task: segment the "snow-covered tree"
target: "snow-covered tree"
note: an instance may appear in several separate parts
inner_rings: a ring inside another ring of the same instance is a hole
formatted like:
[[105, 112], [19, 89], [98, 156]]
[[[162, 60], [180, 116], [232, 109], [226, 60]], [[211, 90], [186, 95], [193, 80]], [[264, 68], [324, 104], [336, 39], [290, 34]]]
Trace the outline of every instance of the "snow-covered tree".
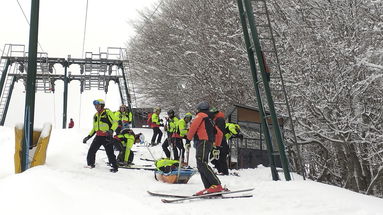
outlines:
[[149, 12], [143, 15], [142, 22], [137, 26], [138, 34], [129, 46], [129, 56], [132, 63], [132, 68], [135, 73], [136, 81], [140, 94], [155, 98], [154, 104], [148, 105], [159, 105], [163, 107], [186, 111], [194, 111], [197, 103], [203, 100], [207, 100], [215, 107], [226, 109], [230, 103], [254, 103], [252, 84], [247, 62], [245, 49], [242, 44], [242, 31], [240, 27], [238, 13], [235, 1], [229, 0], [214, 1], [199, 0], [195, 1], [181, 0], [163, 2], [158, 12], [154, 15]]
[[305, 163], [310, 177], [317, 180], [342, 186], [359, 192], [376, 193], [382, 194], [382, 179], [381, 167], [383, 163], [381, 147], [382, 140], [382, 92], [382, 48], [383, 36], [382, 32], [383, 18], [382, 2], [367, 0], [336, 0], [322, 1], [318, 0], [300, 1], [291, 0], [289, 1], [274, 1], [274, 10], [279, 34], [283, 39], [280, 44], [283, 48], [281, 55], [286, 65], [287, 76], [296, 81], [289, 88], [297, 120], [299, 142], [304, 146]]

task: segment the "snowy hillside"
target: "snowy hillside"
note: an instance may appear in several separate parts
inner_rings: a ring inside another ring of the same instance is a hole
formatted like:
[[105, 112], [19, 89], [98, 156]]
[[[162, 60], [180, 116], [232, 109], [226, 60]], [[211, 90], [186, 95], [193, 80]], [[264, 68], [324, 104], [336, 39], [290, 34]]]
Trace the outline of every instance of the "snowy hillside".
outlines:
[[[154, 180], [153, 171], [120, 169], [118, 173], [110, 173], [104, 162], [106, 156], [105, 151], [100, 150], [97, 154], [95, 170], [84, 168], [86, 155], [90, 142], [82, 145], [82, 140], [87, 134], [89, 130], [53, 130], [51, 139], [48, 149], [46, 165], [33, 168], [21, 174], [14, 175], [13, 171], [14, 141], [14, 128], [0, 127], [0, 214], [6, 215], [17, 214], [55, 215], [82, 214], [100, 215], [111, 214], [161, 214], [165, 215], [178, 214], [209, 214], [222, 215], [227, 214], [234, 215], [239, 214], [278, 215], [282, 214], [307, 215], [329, 215], [333, 214], [342, 215], [379, 215], [383, 213], [383, 199], [363, 195], [336, 187], [310, 181], [303, 181], [298, 175], [293, 175], [293, 181], [272, 181], [269, 168], [262, 167], [237, 171], [241, 176], [220, 176], [221, 182], [230, 189], [237, 189], [255, 187], [252, 193], [255, 197], [244, 199], [230, 199], [198, 200], [172, 204], [165, 204], [160, 201], [161, 198], [149, 196], [147, 190], [190, 195], [203, 188], [199, 175], [193, 176], [188, 184], [166, 184]], [[134, 146], [136, 164], [149, 163], [138, 158], [151, 158], [147, 148]], [[163, 156], [161, 146], [150, 148], [156, 158]], [[134, 129], [144, 133], [147, 139], [151, 136], [151, 129]], [[191, 164], [195, 167], [194, 148], [191, 153]]]

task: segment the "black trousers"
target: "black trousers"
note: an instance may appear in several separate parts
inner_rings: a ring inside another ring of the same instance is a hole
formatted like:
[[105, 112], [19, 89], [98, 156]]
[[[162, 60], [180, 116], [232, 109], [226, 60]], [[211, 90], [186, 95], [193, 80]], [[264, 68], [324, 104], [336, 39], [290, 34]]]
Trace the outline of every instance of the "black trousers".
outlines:
[[180, 157], [182, 157], [182, 161], [181, 161], [182, 163], [185, 159], [185, 149], [183, 144], [183, 140], [180, 138], [174, 138], [175, 140], [174, 139], [175, 145], [175, 150], [174, 154], [175, 160], [180, 160]]
[[111, 137], [101, 136], [96, 136], [90, 146], [87, 156], [87, 162], [88, 166], [94, 165], [95, 163], [96, 154], [100, 147], [103, 146], [104, 146], [108, 159], [109, 162], [113, 168], [118, 168], [115, 155], [114, 154], [113, 145], [111, 142]]
[[[153, 135], [151, 141], [151, 143], [155, 143], [157, 143], [157, 144], [161, 142], [162, 136], [163, 134], [159, 127], [153, 127]], [[156, 138], [157, 138], [157, 142], [156, 142]], [[158, 138], [157, 136], [158, 134]]]
[[[219, 153], [219, 158], [220, 159], [211, 161], [212, 165], [213, 163], [218, 172], [224, 174], [222, 175], [227, 175], [229, 174], [227, 162], [227, 157], [229, 153], [229, 147], [225, 138], [224, 137], [219, 148], [220, 154]], [[213, 155], [209, 156], [212, 157], [212, 156]]]
[[203, 141], [198, 141], [196, 150], [196, 154], [197, 168], [200, 174], [203, 184], [206, 189], [213, 185], [220, 185], [221, 183], [217, 176], [216, 176], [211, 168], [208, 164], [210, 151], [211, 151], [213, 147], [213, 143], [208, 141], [202, 140]]
[[168, 147], [169, 147], [170, 144], [171, 146], [174, 154], [175, 152], [175, 147], [173, 138], [171, 138], [172, 134], [171, 132], [167, 132], [167, 137], [163, 143], [162, 146], [162, 148], [167, 158], [170, 158], [171, 157], [171, 153]]
[[[172, 148], [174, 156], [174, 160], [180, 160], [180, 156], [182, 155], [182, 159], [185, 160], [184, 154], [185, 150], [183, 143], [181, 138], [167, 138], [162, 145], [162, 148], [165, 153], [166, 157], [170, 159], [171, 155], [169, 148], [168, 148], [170, 144]], [[170, 143], [169, 142], [170, 140]]]

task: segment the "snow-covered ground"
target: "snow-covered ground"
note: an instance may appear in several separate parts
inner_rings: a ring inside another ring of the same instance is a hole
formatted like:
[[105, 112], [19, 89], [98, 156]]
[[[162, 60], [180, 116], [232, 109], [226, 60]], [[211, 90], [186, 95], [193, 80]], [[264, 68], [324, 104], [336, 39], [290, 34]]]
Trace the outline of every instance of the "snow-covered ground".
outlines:
[[[153, 171], [120, 169], [119, 173], [110, 173], [104, 161], [106, 157], [105, 151], [100, 150], [97, 154], [95, 169], [84, 168], [87, 151], [91, 141], [87, 144], [83, 144], [82, 140], [89, 131], [72, 129], [66, 130], [53, 130], [48, 149], [46, 165], [32, 168], [20, 174], [14, 174], [13, 160], [14, 152], [14, 128], [0, 127], [0, 214], [4, 215], [19, 214], [53, 215], [84, 214], [98, 215], [113, 214], [161, 214], [165, 215], [178, 214], [194, 214], [235, 215], [239, 214], [278, 215], [282, 214], [307, 215], [374, 215], [383, 215], [383, 199], [373, 197], [360, 194], [340, 188], [307, 180], [303, 181], [298, 175], [293, 175], [293, 181], [272, 181], [269, 168], [261, 167], [254, 169], [239, 170], [240, 177], [234, 176], [220, 176], [222, 183], [232, 190], [252, 187], [256, 189], [251, 192], [255, 197], [243, 199], [230, 199], [198, 200], [172, 204], [165, 204], [161, 202], [159, 197], [153, 197], [147, 194], [147, 190], [189, 195], [204, 188], [198, 174], [193, 176], [188, 184], [166, 184], [155, 180]], [[134, 146], [136, 164], [151, 163], [138, 158], [152, 158], [147, 148]], [[164, 155], [160, 146], [149, 148], [157, 159]], [[143, 132], [148, 140], [151, 136], [151, 129], [135, 129], [136, 132]], [[191, 152], [191, 165], [195, 167], [194, 148]]]

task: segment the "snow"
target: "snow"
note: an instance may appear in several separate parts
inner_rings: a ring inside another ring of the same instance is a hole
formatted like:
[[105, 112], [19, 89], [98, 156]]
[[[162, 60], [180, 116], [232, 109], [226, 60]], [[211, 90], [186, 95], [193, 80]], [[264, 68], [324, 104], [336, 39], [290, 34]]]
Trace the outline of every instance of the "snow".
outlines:
[[[193, 176], [188, 184], [167, 184], [154, 180], [153, 171], [120, 169], [118, 173], [110, 173], [104, 162], [106, 156], [105, 151], [99, 150], [96, 159], [96, 168], [92, 169], [84, 168], [87, 151], [91, 141], [87, 144], [82, 144], [82, 139], [88, 134], [88, 130], [66, 129], [68, 130], [53, 129], [47, 154], [47, 161], [45, 165], [32, 168], [20, 174], [14, 174], [13, 160], [14, 152], [14, 128], [0, 126], [0, 214], [30, 214], [47, 215], [90, 214], [94, 215], [103, 214], [161, 214], [165, 215], [174, 214], [223, 214], [247, 214], [278, 215], [282, 214], [307, 215], [327, 215], [331, 214], [344, 215], [375, 215], [382, 214], [383, 208], [383, 200], [375, 197], [364, 195], [333, 186], [302, 179], [297, 175], [293, 175], [293, 181], [272, 181], [269, 168], [263, 167], [252, 169], [239, 170], [240, 177], [232, 176], [220, 176], [222, 183], [232, 190], [254, 187], [252, 193], [255, 197], [245, 199], [203, 200], [188, 201], [183, 203], [165, 204], [160, 201], [161, 197], [153, 197], [147, 194], [146, 190], [189, 195], [204, 188], [198, 174]], [[135, 145], [133, 149], [136, 153], [134, 162], [138, 164], [151, 163], [138, 158], [151, 158], [148, 148]], [[154, 156], [158, 158], [163, 154], [160, 146], [149, 147]], [[137, 133], [142, 131], [148, 140], [152, 133], [150, 129], [134, 129]], [[191, 165], [195, 167], [194, 149], [191, 149]], [[281, 171], [280, 177], [284, 178]]]

